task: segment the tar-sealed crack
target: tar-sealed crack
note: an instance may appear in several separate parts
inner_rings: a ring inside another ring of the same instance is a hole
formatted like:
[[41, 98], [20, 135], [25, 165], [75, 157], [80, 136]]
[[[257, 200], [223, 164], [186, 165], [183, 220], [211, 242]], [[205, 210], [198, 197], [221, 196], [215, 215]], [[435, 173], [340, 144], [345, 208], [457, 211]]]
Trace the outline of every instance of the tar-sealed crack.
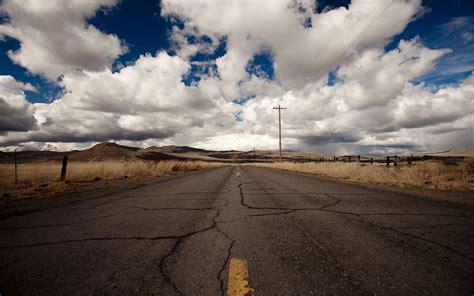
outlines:
[[203, 211], [216, 210], [221, 207], [209, 207], [191, 208], [171, 207], [156, 208], [152, 208], [136, 206], [119, 206], [121, 207], [128, 208], [132, 208], [139, 209], [145, 211], [166, 211], [170, 210], [181, 211]]
[[0, 270], [6, 269], [16, 264], [22, 260], [21, 256], [20, 258], [17, 258], [10, 262], [5, 264], [0, 264]]
[[[331, 194], [321, 193], [335, 201], [320, 207], [295, 208], [287, 207], [263, 207], [253, 206], [246, 201], [242, 185], [251, 183], [243, 183], [239, 175], [237, 188], [238, 187], [240, 194], [240, 202], [241, 206], [249, 210], [256, 210], [256, 214], [244, 214], [239, 218], [231, 220], [223, 220], [217, 221], [221, 213], [222, 209], [229, 205], [229, 200], [224, 199], [225, 204], [220, 206], [189, 208], [174, 207], [164, 208], [152, 208], [136, 206], [122, 206], [138, 209], [138, 211], [119, 215], [131, 214], [142, 211], [164, 211], [168, 210], [187, 211], [215, 211], [215, 215], [212, 218], [212, 224], [206, 227], [181, 235], [146, 237], [108, 237], [90, 238], [71, 240], [23, 245], [4, 246], [0, 246], [0, 249], [13, 249], [54, 245], [59, 244], [95, 241], [138, 240], [173, 240], [171, 247], [168, 253], [161, 258], [159, 265], [159, 269], [163, 277], [164, 282], [173, 288], [177, 294], [182, 295], [183, 294], [178, 287], [169, 274], [166, 267], [167, 261], [176, 254], [182, 243], [187, 239], [196, 234], [212, 230], [219, 232], [228, 242], [227, 255], [223, 259], [222, 264], [216, 276], [220, 284], [221, 295], [225, 295], [225, 277], [224, 273], [229, 263], [236, 240], [232, 238], [223, 230], [218, 226], [221, 224], [231, 223], [247, 219], [269, 216], [289, 215], [304, 211], [317, 211], [342, 215], [347, 215], [357, 217], [353, 220], [375, 227], [387, 230], [432, 244], [445, 249], [469, 261], [474, 261], [473, 259], [457, 251], [450, 247], [437, 242], [386, 226], [369, 221], [363, 218], [365, 216], [410, 216], [457, 217], [467, 219], [474, 219], [474, 217], [463, 215], [440, 214], [418, 213], [414, 214], [404, 213], [359, 213], [335, 210], [328, 209], [337, 205], [342, 201], [337, 196], [342, 196], [346, 194]], [[1, 228], [4, 229], [22, 229], [46, 227], [55, 227], [73, 225], [110, 217], [117, 215], [109, 215], [94, 218], [87, 220], [67, 224], [53, 225], [41, 225], [37, 226], [12, 228]], [[339, 266], [337, 266], [338, 262], [332, 254], [319, 245], [324, 252], [326, 261], [331, 264], [335, 264], [336, 269], [340, 269], [341, 274], [347, 277], [347, 273]], [[123, 194], [120, 198], [108, 200], [98, 205], [94, 206], [94, 208], [120, 200], [128, 197]], [[422, 226], [412, 226], [412, 228], [433, 227], [440, 227], [460, 224], [438, 224], [440, 225]], [[275, 212], [265, 213], [258, 213], [258, 210], [270, 210]], [[291, 194], [308, 195], [311, 193], [303, 193], [295, 191]], [[226, 193], [223, 191], [218, 191], [209, 193], [209, 194]], [[267, 195], [271, 196], [273, 194], [263, 189]], [[359, 286], [351, 279], [349, 279], [352, 284]], [[223, 188], [225, 182], [221, 182]], [[346, 195], [358, 195], [356, 194], [348, 194]], [[316, 241], [316, 246], [320, 243]], [[409, 227], [399, 227], [402, 228], [411, 228]], [[207, 194], [202, 191], [201, 194]]]
[[48, 246], [55, 245], [71, 243], [85, 242], [104, 241], [112, 241], [135, 240], [139, 241], [142, 240], [150, 240], [148, 241], [159, 240], [178, 239], [184, 236], [167, 236], [147, 237], [133, 236], [131, 237], [101, 237], [93, 238], [75, 239], [52, 242], [37, 243], [31, 244], [20, 245], [0, 246], [0, 249], [16, 249], [34, 247]]
[[183, 295], [179, 290], [176, 285], [166, 271], [164, 267], [165, 262], [169, 257], [173, 256], [176, 251], [183, 240], [180, 238], [175, 241], [169, 253], [164, 256], [160, 262], [159, 266], [160, 272], [163, 276], [163, 278], [164, 282], [168, 284], [174, 289], [177, 294], [182, 295]]
[[223, 264], [216, 277], [220, 284], [221, 295], [225, 295], [224, 286], [224, 280], [222, 275], [227, 265], [231, 255], [231, 250], [235, 240], [231, 239], [227, 234], [227, 233], [218, 227], [219, 222], [217, 220], [220, 214], [220, 210], [217, 210], [216, 213], [212, 219], [212, 225], [204, 229], [197, 231], [185, 236], [178, 238], [171, 250], [162, 260], [160, 264], [160, 270], [164, 277], [165, 282], [171, 285], [177, 294], [182, 295], [177, 286], [172, 279], [167, 273], [164, 267], [164, 265], [167, 259], [173, 256], [181, 244], [185, 239], [189, 238], [193, 235], [207, 231], [211, 230], [215, 230], [220, 233], [224, 236], [226, 240], [231, 241], [227, 250], [227, 256], [224, 261]]
[[[231, 240], [230, 246], [229, 247], [227, 251], [227, 256], [223, 263], [223, 264], [217, 276], [218, 279], [220, 283], [221, 296], [225, 296], [225, 279], [224, 274], [223, 276], [226, 266], [227, 266], [232, 254], [232, 252], [231, 251], [235, 242], [235, 240]], [[222, 233], [229, 239], [224, 233], [223, 231]]]
[[138, 212], [141, 212], [141, 210], [137, 210], [139, 211], [135, 211], [127, 213], [123, 213], [108, 215], [100, 216], [92, 218], [74, 222], [69, 223], [57, 224], [49, 224], [35, 225], [29, 226], [7, 227], [0, 227], [0, 230], [13, 230], [11, 231], [30, 229], [45, 228], [64, 227], [82, 224], [94, 221], [113, 217], [118, 216], [124, 216], [134, 214]]
[[[217, 219], [220, 213], [220, 209], [228, 205], [229, 201], [226, 199], [224, 205], [220, 206], [201, 208], [180, 208], [176, 207], [164, 208], [151, 208], [135, 206], [123, 206], [137, 209], [139, 210], [127, 214], [143, 211], [158, 211], [171, 210], [194, 211], [217, 211], [212, 219], [212, 224], [207, 227], [181, 235], [146, 237], [139, 236], [125, 237], [104, 237], [64, 240], [60, 241], [20, 245], [0, 246], [0, 249], [15, 249], [46, 246], [73, 243], [100, 241], [112, 241], [135, 240], [146, 240], [150, 241], [157, 240], [175, 240], [169, 252], [163, 256], [159, 264], [159, 269], [165, 282], [173, 288], [178, 295], [183, 295], [167, 272], [165, 265], [167, 260], [173, 256], [179, 248], [182, 242], [193, 235], [214, 229], [223, 235], [226, 239], [230, 241], [227, 252], [228, 254], [223, 263], [222, 267], [216, 276], [217, 279], [220, 283], [220, 287], [223, 296], [225, 294], [223, 290], [224, 283], [222, 277], [225, 268], [231, 255], [230, 251], [234, 242], [225, 232], [218, 227]], [[100, 219], [111, 217], [117, 215], [109, 215], [105, 216], [97, 217], [87, 220], [65, 224], [49, 225], [43, 225], [28, 227], [15, 228], [14, 230], [43, 227], [58, 227], [78, 224]], [[98, 207], [126, 198], [130, 196], [123, 194], [119, 198], [108, 200], [90, 208]], [[220, 191], [218, 192], [208, 192], [211, 194], [224, 193]], [[4, 268], [9, 267], [4, 265]]]
[[216, 211], [216, 215], [212, 218], [212, 225], [203, 229], [189, 233], [178, 238], [177, 239], [175, 243], [173, 245], [169, 253], [164, 256], [161, 261], [159, 267], [162, 274], [165, 282], [172, 286], [176, 293], [180, 295], [183, 295], [180, 291], [177, 286], [173, 281], [171, 277], [168, 274], [164, 266], [166, 264], [166, 260], [174, 255], [183, 241], [187, 239], [196, 234], [204, 232], [216, 228], [216, 223], [215, 219], [219, 216], [219, 211]]
[[102, 202], [91, 207], [87, 208], [88, 209], [95, 209], [114, 202], [129, 198], [133, 198], [126, 194], [122, 193], [119, 198], [112, 199], [105, 201]]
[[336, 201], [332, 203], [326, 205], [319, 208], [319, 210], [322, 210], [332, 206], [334, 206], [340, 203], [342, 200], [338, 198], [332, 196], [328, 194], [324, 194], [330, 198], [335, 199]]
[[[238, 189], [239, 187], [240, 193], [240, 202], [242, 206], [248, 208], [248, 209], [263, 210], [271, 210], [288, 211], [292, 211], [292, 212], [296, 211], [305, 210], [319, 210], [329, 206], [335, 205], [341, 201], [337, 201], [331, 204], [323, 206], [324, 207], [308, 208], [298, 208], [278, 207], [260, 207], [252, 206], [245, 202], [245, 196], [244, 196], [242, 187], [243, 183], [239, 182]], [[286, 214], [284, 213], [279, 213], [282, 214]], [[270, 195], [272, 194], [266, 193]]]
[[[230, 243], [228, 248], [227, 251], [227, 256], [223, 262], [222, 266], [217, 275], [217, 280], [218, 280], [220, 284], [221, 296], [225, 296], [225, 279], [223, 276], [225, 269], [231, 256], [231, 251], [233, 246], [235, 242], [235, 240], [229, 237], [227, 233], [219, 227], [217, 219], [219, 216], [221, 211], [219, 210], [217, 214], [213, 219], [214, 226], [215, 230], [222, 234]], [[229, 201], [227, 199], [226, 201], [226, 205], [228, 205]]]
[[474, 259], [467, 256], [448, 246], [432, 240], [425, 238], [412, 234], [405, 232], [399, 230], [394, 228], [382, 225], [363, 219], [356, 219], [359, 221], [382, 229], [389, 230], [398, 234], [410, 237], [416, 239], [421, 240], [425, 242], [433, 244], [437, 246], [445, 249], [461, 257], [466, 260], [468, 260], [474, 262]]
[[444, 224], [425, 225], [418, 225], [418, 224], [407, 226], [399, 226], [396, 228], [403, 229], [411, 229], [430, 228], [438, 228], [454, 226], [467, 227], [474, 227], [474, 224], [470, 224], [452, 223], [446, 223]]
[[[441, 214], [418, 213], [414, 214], [406, 213], [358, 213], [334, 210], [327, 209], [328, 207], [335, 206], [342, 201], [338, 198], [333, 196], [336, 194], [324, 194], [327, 196], [336, 200], [336, 202], [317, 208], [300, 208], [278, 207], [258, 207], [252, 206], [246, 203], [242, 187], [243, 183], [241, 182], [239, 176], [239, 186], [241, 201], [241, 205], [249, 209], [266, 210], [278, 210], [281, 212], [250, 215], [242, 218], [226, 221], [228, 223], [236, 222], [241, 220], [264, 216], [269, 216], [286, 215], [296, 213], [300, 211], [318, 211], [355, 216], [360, 218], [356, 220], [366, 223], [375, 227], [381, 228], [392, 231], [400, 235], [403, 235], [429, 243], [445, 249], [469, 261], [474, 261], [474, 259], [469, 257], [446, 245], [437, 242], [392, 228], [374, 223], [362, 218], [364, 216], [375, 216], [379, 215], [396, 216], [416, 216], [449, 217], [474, 219], [473, 217], [463, 215]], [[271, 196], [271, 193], [269, 193], [263, 188], [266, 193]]]

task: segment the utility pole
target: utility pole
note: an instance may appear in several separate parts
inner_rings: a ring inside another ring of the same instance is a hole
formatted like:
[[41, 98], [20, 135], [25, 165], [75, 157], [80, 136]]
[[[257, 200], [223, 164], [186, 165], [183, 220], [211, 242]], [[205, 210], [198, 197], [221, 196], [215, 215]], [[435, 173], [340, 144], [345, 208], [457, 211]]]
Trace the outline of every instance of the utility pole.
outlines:
[[17, 152], [15, 148], [14, 155], [14, 160], [15, 176], [15, 184], [19, 183], [18, 182], [17, 164]]
[[278, 105], [278, 107], [274, 107], [273, 109], [277, 109], [279, 113], [279, 161], [282, 162], [282, 151], [281, 134], [281, 110], [285, 110], [286, 108], [287, 107], [283, 108], [279, 106], [281, 105]]

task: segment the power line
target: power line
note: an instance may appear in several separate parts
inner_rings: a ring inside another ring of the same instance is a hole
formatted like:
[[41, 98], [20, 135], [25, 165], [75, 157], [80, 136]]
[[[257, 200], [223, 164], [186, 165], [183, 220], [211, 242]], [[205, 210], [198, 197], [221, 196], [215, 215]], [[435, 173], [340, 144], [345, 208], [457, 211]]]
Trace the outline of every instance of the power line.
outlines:
[[[300, 64], [296, 72], [297, 75], [303, 68], [306, 69], [311, 68], [314, 63], [311, 61], [310, 61], [309, 65], [305, 63], [300, 63]], [[333, 39], [330, 39], [329, 42], [325, 43], [323, 47], [319, 52], [318, 58], [319, 57], [320, 57], [322, 52], [326, 50], [326, 49], [329, 45]], [[334, 33], [335, 36], [346, 22], [348, 18], [346, 16], [343, 21], [337, 28]], [[336, 24], [334, 21], [334, 20], [330, 14], [329, 15], [329, 16], [334, 25]], [[307, 53], [311, 53], [311, 48], [310, 46], [310, 51]], [[310, 54], [306, 55], [308, 57], [309, 55]], [[313, 61], [315, 60], [314, 58]]]
[[[371, 26], [387, 11], [389, 7], [393, 4], [394, 0], [391, 0], [389, 4], [376, 16], [362, 32], [357, 35], [357, 36], [344, 50], [334, 61], [329, 63], [330, 67], [327, 69], [331, 69], [339, 62], [340, 58], [344, 56], [348, 50], [352, 48], [355, 44], [362, 36], [362, 35], [366, 33]], [[337, 28], [336, 33], [337, 33], [347, 20], [347, 16], [342, 24]], [[304, 63], [306, 64], [301, 64], [297, 71], [295, 76], [297, 76], [298, 72], [301, 70], [303, 65], [308, 65], [308, 63]], [[308, 66], [312, 66], [315, 62], [310, 61]], [[323, 48], [323, 50], [327, 48], [329, 43], [327, 43]], [[333, 59], [331, 58], [327, 60], [331, 61]], [[314, 82], [310, 85], [310, 86], [314, 85]], [[319, 53], [318, 57], [322, 55], [320, 54]], [[313, 61], [315, 60], [314, 58]], [[309, 67], [304, 67], [307, 68]]]
[[372, 25], [384, 14], [393, 3], [394, 0], [391, 0], [389, 4], [376, 16], [373, 20], [351, 43], [337, 58], [334, 63], [330, 68], [332, 68], [339, 60], [342, 56], [344, 56], [347, 51], [354, 46], [357, 41], [361, 38], [363, 34], [365, 34]]
[[[335, 59], [334, 63], [332, 62], [328, 65], [330, 65], [329, 69], [330, 69], [335, 66], [342, 56], [344, 56], [347, 51], [354, 46], [355, 43], [360, 39], [362, 35], [366, 33], [371, 26], [384, 14], [393, 3], [394, 0], [391, 0], [389, 4], [376, 16], [362, 32], [358, 34], [356, 38], [351, 42], [347, 48], [345, 48], [343, 52]], [[287, 108], [283, 108], [278, 105], [278, 107], [274, 107], [273, 109], [277, 109], [279, 112], [279, 161], [282, 162], [282, 156], [281, 133], [281, 110], [285, 110]], [[337, 33], [342, 26], [343, 26], [347, 19], [348, 18], [346, 18], [336, 31]], [[302, 66], [301, 65], [296, 73], [297, 75], [300, 70], [301, 70]], [[316, 83], [314, 82], [309, 85], [312, 86]], [[310, 66], [314, 63], [310, 62]], [[324, 48], [327, 48], [327, 43], [326, 45]]]

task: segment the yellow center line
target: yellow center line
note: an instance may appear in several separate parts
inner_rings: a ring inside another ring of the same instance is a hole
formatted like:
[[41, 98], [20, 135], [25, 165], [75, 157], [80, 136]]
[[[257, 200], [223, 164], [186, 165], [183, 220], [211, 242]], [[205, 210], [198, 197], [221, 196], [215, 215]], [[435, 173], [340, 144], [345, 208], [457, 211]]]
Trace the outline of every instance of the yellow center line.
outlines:
[[230, 296], [235, 296], [252, 295], [254, 291], [249, 285], [248, 277], [249, 277], [248, 269], [248, 265], [246, 260], [238, 259], [231, 259], [229, 265], [229, 273], [227, 295]]

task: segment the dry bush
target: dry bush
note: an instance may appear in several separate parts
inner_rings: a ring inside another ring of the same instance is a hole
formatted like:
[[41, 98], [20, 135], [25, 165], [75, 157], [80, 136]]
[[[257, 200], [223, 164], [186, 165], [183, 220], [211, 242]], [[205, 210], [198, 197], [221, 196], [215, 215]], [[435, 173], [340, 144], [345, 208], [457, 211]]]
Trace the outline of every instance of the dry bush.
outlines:
[[[213, 163], [201, 161], [164, 161], [156, 162], [148, 161], [135, 160], [131, 161], [109, 161], [87, 162], [69, 162], [67, 169], [66, 183], [71, 183], [96, 180], [100, 179], [105, 180], [113, 180], [127, 178], [137, 178], [156, 177], [173, 174], [181, 172], [193, 171], [222, 166], [224, 165], [220, 163]], [[61, 164], [56, 162], [48, 162], [46, 163], [34, 163], [22, 164], [18, 166], [18, 184], [14, 184], [14, 165], [10, 164], [0, 164], [0, 198], [5, 197], [13, 197], [30, 196], [34, 193], [40, 192], [42, 188], [48, 188], [48, 192], [60, 192], [69, 186], [63, 182], [59, 182], [60, 176]]]
[[459, 165], [445, 165], [441, 163], [433, 161], [421, 162], [410, 165], [400, 164], [396, 167], [387, 167], [381, 164], [363, 164], [355, 162], [351, 163], [292, 163], [288, 162], [278, 163], [265, 163], [253, 164], [258, 166], [319, 175], [336, 178], [365, 183], [392, 185], [404, 187], [415, 187], [436, 189], [443, 190], [455, 190], [459, 189], [466, 190], [474, 190], [474, 159], [470, 159]]

